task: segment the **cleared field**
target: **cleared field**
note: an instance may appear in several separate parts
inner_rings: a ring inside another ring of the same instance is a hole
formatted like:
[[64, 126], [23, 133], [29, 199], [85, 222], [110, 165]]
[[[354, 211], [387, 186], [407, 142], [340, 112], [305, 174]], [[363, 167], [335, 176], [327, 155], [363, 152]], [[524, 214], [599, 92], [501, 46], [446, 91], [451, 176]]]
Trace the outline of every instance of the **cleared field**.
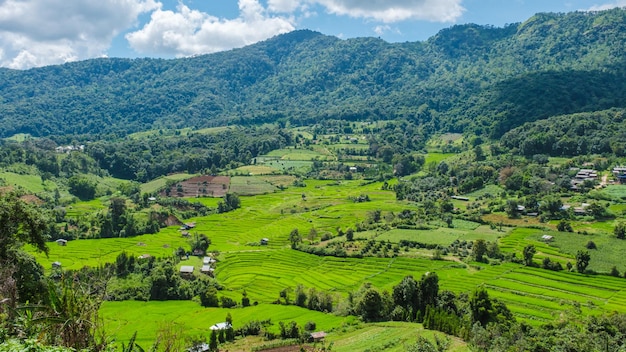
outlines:
[[222, 197], [229, 191], [230, 178], [227, 176], [201, 175], [179, 181], [168, 189], [161, 190], [160, 194], [163, 196], [168, 196], [185, 197]]
[[166, 186], [168, 180], [179, 181], [189, 179], [195, 176], [195, 174], [179, 173], [180, 174], [175, 174], [162, 177], [156, 179], [148, 182], [141, 185], [141, 192], [144, 193], [151, 193], [149, 194], [155, 193], [162, 189]]
[[324, 153], [318, 151], [306, 149], [280, 149], [269, 152], [267, 155], [269, 157], [276, 157], [281, 159], [279, 160], [297, 160], [301, 161], [324, 160], [334, 160], [334, 158]]
[[235, 176], [231, 178], [230, 185], [230, 192], [240, 195], [256, 195], [260, 194], [271, 193], [275, 191], [276, 187], [261, 178], [253, 177], [239, 176]]
[[233, 170], [232, 170], [227, 173], [232, 176], [235, 175], [241, 175], [241, 174], [253, 176], [254, 175], [266, 175], [276, 173], [278, 172], [277, 169], [268, 166], [262, 165], [246, 165], [248, 166], [243, 166]]

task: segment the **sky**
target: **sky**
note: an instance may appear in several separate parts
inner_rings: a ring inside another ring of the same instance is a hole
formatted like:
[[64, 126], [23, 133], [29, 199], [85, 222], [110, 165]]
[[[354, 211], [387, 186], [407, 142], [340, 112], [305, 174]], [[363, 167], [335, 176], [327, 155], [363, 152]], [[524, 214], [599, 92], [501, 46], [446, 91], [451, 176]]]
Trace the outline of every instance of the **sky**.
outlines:
[[114, 57], [135, 58], [141, 57], [176, 58], [216, 52], [241, 47], [298, 29], [309, 29], [341, 38], [366, 37], [379, 37], [389, 42], [424, 41], [440, 30], [456, 24], [473, 23], [500, 27], [510, 23], [523, 22], [537, 12], [595, 11], [616, 7], [626, 7], [626, 0], [237, 0], [0, 0], [0, 67], [24, 69], [100, 57]]

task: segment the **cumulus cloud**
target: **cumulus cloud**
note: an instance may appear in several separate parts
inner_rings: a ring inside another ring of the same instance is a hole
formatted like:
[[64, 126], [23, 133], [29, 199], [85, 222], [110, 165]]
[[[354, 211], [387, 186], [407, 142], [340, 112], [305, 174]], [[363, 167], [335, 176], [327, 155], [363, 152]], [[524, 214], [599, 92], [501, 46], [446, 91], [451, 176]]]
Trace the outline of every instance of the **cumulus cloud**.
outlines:
[[461, 16], [464, 10], [461, 4], [462, 0], [372, 0], [368, 1], [356, 0], [311, 0], [325, 7], [329, 13], [340, 15], [346, 15], [351, 17], [371, 19], [387, 23], [397, 22], [407, 20], [425, 20], [439, 22], [453, 22]]
[[618, 1], [611, 3], [595, 5], [588, 9], [590, 11], [597, 11], [606, 10], [618, 7], [626, 7], [626, 0], [618, 0]]
[[[232, 19], [217, 18], [206, 13], [191, 9], [182, 3], [178, 4], [176, 11], [158, 9], [152, 13], [150, 21], [140, 30], [127, 34], [126, 37], [132, 48], [139, 52], [185, 56], [203, 53], [209, 53], [248, 45], [281, 33], [285, 33], [295, 29], [293, 17], [273, 16], [256, 0], [239, 0], [239, 17]], [[274, 5], [287, 9], [289, 1], [274, 1]]]
[[114, 37], [134, 24], [140, 14], [156, 9], [160, 5], [153, 0], [101, 0], [97, 1], [87, 0], [0, 0], [0, 45], [2, 53], [0, 57], [0, 66], [20, 69], [64, 62], [104, 55]]

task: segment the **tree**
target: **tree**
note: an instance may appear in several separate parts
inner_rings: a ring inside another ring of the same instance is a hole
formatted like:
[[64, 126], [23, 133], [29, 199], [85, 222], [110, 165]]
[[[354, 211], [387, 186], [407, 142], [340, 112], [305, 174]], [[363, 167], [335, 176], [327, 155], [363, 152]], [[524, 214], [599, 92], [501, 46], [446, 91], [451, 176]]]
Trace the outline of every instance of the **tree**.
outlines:
[[392, 297], [395, 305], [403, 308], [406, 315], [403, 320], [413, 321], [417, 313], [417, 302], [419, 298], [418, 284], [412, 276], [406, 276], [399, 284], [393, 287]]
[[381, 317], [382, 307], [382, 299], [380, 294], [377, 290], [373, 288], [368, 288], [363, 294], [361, 298], [357, 303], [356, 311], [363, 319], [366, 322], [378, 321]]
[[200, 292], [200, 301], [202, 306], [205, 307], [219, 307], [219, 302], [217, 289], [213, 286], [211, 286], [213, 285], [209, 286], [204, 290]]
[[573, 232], [573, 230], [570, 223], [568, 221], [562, 220], [557, 224], [557, 230], [560, 232]]
[[218, 347], [218, 338], [216, 330], [211, 330], [210, 340], [209, 343], [209, 347], [210, 351], [217, 351]]
[[590, 255], [588, 251], [585, 251], [579, 250], [576, 255], [576, 268], [579, 273], [584, 273], [590, 261]]
[[619, 222], [618, 222], [614, 229], [614, 233], [617, 239], [625, 239], [626, 237], [626, 223], [622, 221], [621, 221]]
[[291, 244], [291, 248], [294, 249], [302, 242], [302, 237], [300, 234], [298, 229], [296, 228], [291, 231], [289, 236], [289, 240]]
[[349, 241], [353, 241], [354, 237], [354, 230], [352, 228], [348, 228], [346, 231], [345, 236], [346, 234], [346, 240]]
[[68, 185], [70, 193], [74, 195], [82, 200], [89, 200], [94, 199], [96, 192], [97, 184], [86, 177], [76, 175], [69, 178]]
[[206, 235], [202, 234], [195, 233], [190, 241], [192, 253], [196, 251], [201, 251], [203, 256], [206, 252], [208, 249], [211, 243], [211, 241]]
[[475, 260], [479, 262], [483, 262], [484, 260], [484, 256], [487, 252], [487, 248], [486, 243], [484, 239], [479, 239], [474, 241], [473, 246], [473, 253]]
[[526, 246], [525, 246], [523, 250], [523, 254], [524, 262], [526, 266], [532, 266], [533, 262], [533, 258], [536, 251], [534, 245], [530, 244]]
[[21, 200], [14, 193], [10, 193], [0, 195], [0, 265], [4, 265], [4, 262], [11, 259], [10, 250], [17, 249], [24, 243], [30, 244], [34, 246], [36, 250], [43, 252], [48, 255], [48, 248], [46, 242], [49, 228], [47, 218], [40, 209]]

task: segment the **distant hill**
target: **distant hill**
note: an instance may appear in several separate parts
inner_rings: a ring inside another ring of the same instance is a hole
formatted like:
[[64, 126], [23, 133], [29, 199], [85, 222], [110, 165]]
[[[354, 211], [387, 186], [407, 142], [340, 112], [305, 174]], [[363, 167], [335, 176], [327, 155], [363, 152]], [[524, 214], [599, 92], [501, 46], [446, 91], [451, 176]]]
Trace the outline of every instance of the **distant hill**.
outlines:
[[432, 130], [459, 132], [468, 130], [495, 137], [525, 123], [558, 115], [626, 107], [626, 8], [598, 12], [576, 12], [564, 14], [537, 14], [525, 22], [500, 28], [474, 25], [462, 25], [443, 30], [425, 42], [389, 43], [374, 38], [340, 39], [305, 30], [288, 33], [241, 49], [189, 58], [171, 60], [153, 59], [97, 59], [21, 71], [0, 69], [0, 138], [23, 132], [38, 136], [63, 135], [87, 135], [96, 139], [112, 134], [121, 136], [148, 129], [216, 126], [234, 123], [242, 125], [269, 122], [308, 124], [324, 119], [362, 120], [404, 118], [429, 124]]

